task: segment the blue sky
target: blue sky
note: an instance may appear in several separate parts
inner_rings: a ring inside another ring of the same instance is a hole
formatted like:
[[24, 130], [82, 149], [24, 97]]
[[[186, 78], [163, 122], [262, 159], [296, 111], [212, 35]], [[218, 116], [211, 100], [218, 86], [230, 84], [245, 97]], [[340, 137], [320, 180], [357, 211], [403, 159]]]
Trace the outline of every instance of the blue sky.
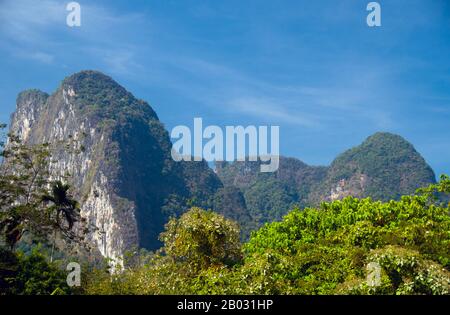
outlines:
[[202, 117], [205, 125], [280, 125], [280, 152], [315, 165], [328, 165], [337, 154], [359, 143], [376, 131], [390, 131], [401, 135], [411, 142], [438, 174], [450, 172], [450, 0], [399, 0], [379, 1], [382, 8], [382, 27], [369, 29], [366, 22], [368, 0], [268, 1], [260, 0], [194, 1], [186, 0], [80, 1], [82, 25], [78, 28], [69, 28], [65, 22], [67, 1], [51, 0], [0, 0], [0, 121], [7, 121], [15, 106], [16, 95], [22, 90], [33, 87], [52, 93], [64, 77], [84, 69], [100, 70], [111, 76], [136, 96], [149, 102], [169, 130], [177, 125], [192, 125], [194, 117]]

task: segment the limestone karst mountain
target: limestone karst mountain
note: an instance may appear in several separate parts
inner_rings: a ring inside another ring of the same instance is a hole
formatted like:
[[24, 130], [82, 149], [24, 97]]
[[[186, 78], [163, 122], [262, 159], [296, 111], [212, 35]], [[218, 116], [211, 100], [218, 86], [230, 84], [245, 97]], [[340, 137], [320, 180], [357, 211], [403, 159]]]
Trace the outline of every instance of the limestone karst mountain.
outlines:
[[[51, 95], [35, 90], [21, 92], [17, 99], [17, 111], [12, 115], [11, 132], [17, 135], [26, 143], [38, 143], [62, 141], [73, 139], [81, 143], [83, 150], [77, 153], [62, 151], [54, 153], [55, 163], [51, 163], [52, 173], [56, 176], [69, 172], [72, 176], [76, 197], [81, 202], [82, 213], [97, 230], [89, 237], [104, 257], [120, 258], [125, 251], [138, 247], [157, 249], [159, 245], [158, 237], [170, 215], [176, 215], [186, 210], [191, 199], [195, 198], [201, 206], [205, 197], [199, 190], [212, 194], [222, 186], [213, 172], [203, 161], [188, 165], [174, 162], [170, 156], [171, 143], [167, 132], [154, 111], [146, 102], [137, 99], [109, 77], [101, 73], [93, 71], [83, 71], [66, 78], [58, 89]], [[193, 185], [191, 178], [196, 181]]]
[[217, 163], [215, 172], [204, 162], [174, 162], [171, 157], [171, 143], [168, 133], [149, 104], [136, 98], [108, 76], [96, 71], [82, 71], [65, 79], [52, 95], [36, 90], [30, 90], [20, 93], [17, 99], [17, 108], [12, 117], [10, 131], [27, 143], [39, 143], [73, 139], [81, 143], [82, 152], [57, 151], [54, 156], [55, 162], [50, 165], [55, 176], [69, 172], [72, 176], [72, 183], [76, 197], [81, 202], [82, 214], [97, 230], [87, 237], [104, 257], [119, 258], [128, 250], [137, 247], [153, 250], [159, 248], [158, 236], [170, 216], [177, 216], [193, 205], [217, 211], [241, 223], [244, 238], [253, 229], [265, 222], [278, 220], [294, 206], [305, 206], [350, 195], [361, 197], [369, 196], [384, 200], [413, 192], [418, 187], [435, 181], [434, 173], [413, 146], [399, 136], [381, 132], [369, 138], [361, 145], [342, 154], [328, 167], [310, 166], [294, 158], [281, 158], [279, 171], [272, 173], [260, 173], [258, 162]]

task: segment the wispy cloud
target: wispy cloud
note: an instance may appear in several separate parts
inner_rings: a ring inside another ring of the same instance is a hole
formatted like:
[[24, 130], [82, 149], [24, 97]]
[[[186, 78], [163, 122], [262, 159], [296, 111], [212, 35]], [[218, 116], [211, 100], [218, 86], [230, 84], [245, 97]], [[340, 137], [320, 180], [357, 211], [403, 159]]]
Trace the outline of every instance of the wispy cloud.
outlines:
[[[330, 77], [319, 85], [297, 85], [278, 83], [257, 78], [241, 70], [225, 65], [194, 57], [171, 55], [166, 55], [162, 57], [154, 56], [156, 61], [154, 67], [158, 69], [157, 81], [164, 87], [168, 87], [182, 95], [213, 109], [229, 113], [242, 114], [250, 119], [254, 118], [267, 120], [278, 123], [283, 123], [315, 129], [338, 124], [347, 124], [351, 121], [360, 122], [378, 129], [389, 129], [394, 125], [390, 112], [386, 105], [391, 95], [392, 91], [389, 80], [391, 70], [385, 65], [371, 64], [370, 67], [356, 68], [350, 64], [346, 70], [329, 68]], [[338, 68], [346, 68], [341, 63]], [[342, 76], [336, 75], [338, 71]]]
[[[387, 96], [382, 96], [384, 87], [381, 83], [386, 76], [387, 65], [370, 64], [370, 68], [355, 68], [351, 60], [345, 60], [327, 70], [329, 78], [319, 84], [302, 80], [294, 84], [260, 78], [232, 65], [211, 61], [203, 55], [195, 56], [195, 51], [181, 54], [177, 51], [170, 53], [157, 41], [153, 41], [152, 29], [164, 29], [164, 25], [156, 25], [157, 21], [151, 21], [138, 12], [116, 12], [109, 8], [91, 4], [82, 4], [82, 26], [78, 28], [68, 28], [65, 23], [67, 13], [65, 9], [66, 1], [54, 0], [35, 1], [31, 0], [5, 0], [0, 7], [0, 18], [5, 25], [0, 29], [0, 34], [9, 39], [9, 52], [16, 56], [49, 65], [57, 59], [63, 64], [69, 63], [70, 56], [83, 55], [92, 60], [113, 75], [127, 76], [143, 84], [156, 85], [172, 90], [207, 107], [226, 112], [240, 113], [250, 119], [268, 119], [274, 122], [298, 125], [307, 128], [317, 128], [337, 123], [343, 123], [350, 118], [354, 120], [364, 120], [380, 128], [387, 128], [392, 125], [389, 111], [385, 108], [368, 108], [367, 104], [373, 101], [373, 89], [377, 88], [381, 103]], [[274, 30], [272, 35], [277, 38], [277, 47], [285, 47], [293, 39]], [[257, 43], [266, 35], [251, 31]], [[199, 10], [208, 16], [213, 11], [209, 10]], [[140, 36], [134, 36], [137, 29], [142, 30]], [[145, 32], [145, 43], [140, 40]], [[278, 41], [287, 41], [284, 45]]]
[[226, 108], [227, 108], [235, 113], [242, 113], [272, 121], [273, 122], [293, 124], [305, 127], [317, 127], [320, 123], [318, 118], [311, 115], [286, 109], [283, 105], [274, 100], [259, 98], [237, 98], [229, 101]]
[[[47, 64], [52, 63], [58, 55], [62, 59], [70, 59], [71, 54], [88, 54], [100, 61], [114, 73], [123, 74], [133, 69], [137, 63], [134, 59], [133, 47], [128, 44], [126, 48], [119, 45], [121, 36], [126, 38], [130, 34], [121, 34], [122, 30], [131, 28], [142, 22], [142, 16], [138, 13], [122, 14], [114, 12], [107, 8], [89, 3], [82, 3], [81, 8], [82, 25], [78, 28], [69, 28], [66, 23], [66, 17], [68, 13], [66, 9], [67, 1], [59, 0], [5, 0], [0, 5], [0, 19], [3, 25], [0, 29], [0, 36], [6, 38], [9, 44], [1, 46], [9, 53], [15, 56]], [[52, 53], [44, 52], [51, 49]]]
[[59, 24], [63, 26], [65, 22], [65, 8], [64, 3], [52, 0], [33, 1], [31, 0], [4, 0], [0, 6], [0, 18], [2, 25], [0, 32], [14, 42], [25, 44], [34, 43], [46, 39], [45, 32], [49, 27]]
[[[272, 1], [260, 1], [256, 7], [251, 1], [213, 1], [200, 3], [164, 1], [117, 2], [113, 1], [79, 1], [82, 7], [82, 27], [69, 28], [66, 24], [66, 0], [0, 0], [0, 52], [3, 62], [2, 66], [11, 69], [27, 62], [27, 76], [43, 88], [53, 88], [41, 78], [42, 65], [46, 67], [47, 81], [57, 82], [62, 74], [92, 67], [106, 72], [144, 99], [155, 102], [159, 116], [169, 125], [186, 123], [194, 114], [204, 115], [223, 123], [228, 119], [236, 119], [241, 123], [256, 124], [263, 122], [282, 125], [287, 139], [313, 136], [336, 149], [331, 156], [360, 137], [381, 129], [408, 135], [424, 134], [426, 144], [448, 124], [449, 93], [447, 87], [450, 82], [448, 74], [448, 17], [442, 1], [387, 1], [383, 5], [383, 28], [374, 30], [365, 27], [366, 1], [288, 1], [282, 6]], [[4, 77], [0, 94], [12, 104], [21, 85]], [[429, 153], [430, 159], [444, 156], [435, 150]], [[310, 145], [309, 140], [301, 144], [305, 149]], [[318, 150], [315, 155], [324, 158]]]

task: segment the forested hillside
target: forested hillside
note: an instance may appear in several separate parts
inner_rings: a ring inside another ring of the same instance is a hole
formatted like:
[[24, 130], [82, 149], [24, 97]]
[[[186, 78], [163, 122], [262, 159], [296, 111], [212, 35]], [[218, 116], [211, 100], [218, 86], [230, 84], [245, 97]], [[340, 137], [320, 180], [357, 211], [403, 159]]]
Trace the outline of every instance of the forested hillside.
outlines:
[[[319, 166], [310, 166], [294, 158], [281, 157], [279, 170], [274, 173], [259, 173], [259, 162], [237, 162], [231, 163], [223, 162], [217, 164], [217, 174], [226, 187], [234, 187], [240, 190], [244, 197], [247, 208], [253, 219], [253, 224], [260, 226], [265, 223], [279, 220], [293, 207], [317, 206], [323, 201], [339, 200], [347, 196], [352, 196], [361, 198], [370, 197], [376, 200], [388, 201], [392, 199], [397, 200], [403, 195], [411, 194], [418, 188], [435, 182], [435, 174], [422, 157], [411, 144], [401, 137], [390, 133], [378, 133], [368, 138], [360, 145], [344, 152], [335, 159], [329, 167]], [[241, 222], [245, 229], [247, 222]]]

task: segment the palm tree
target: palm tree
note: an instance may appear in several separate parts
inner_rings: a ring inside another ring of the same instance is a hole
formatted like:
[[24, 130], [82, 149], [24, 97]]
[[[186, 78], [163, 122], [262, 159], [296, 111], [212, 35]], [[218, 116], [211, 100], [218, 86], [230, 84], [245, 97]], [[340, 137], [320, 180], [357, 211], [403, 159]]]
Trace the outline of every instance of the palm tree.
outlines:
[[71, 196], [67, 193], [70, 188], [69, 184], [64, 184], [60, 181], [57, 181], [52, 184], [51, 194], [42, 196], [42, 202], [51, 202], [53, 205], [48, 208], [50, 216], [55, 219], [55, 226], [51, 254], [51, 261], [53, 261], [53, 255], [56, 238], [56, 231], [59, 230], [63, 231], [67, 230], [64, 224], [61, 223], [61, 219], [63, 218], [68, 226], [68, 230], [72, 229], [74, 224], [77, 220], [79, 216], [79, 206], [77, 201], [71, 198]]

